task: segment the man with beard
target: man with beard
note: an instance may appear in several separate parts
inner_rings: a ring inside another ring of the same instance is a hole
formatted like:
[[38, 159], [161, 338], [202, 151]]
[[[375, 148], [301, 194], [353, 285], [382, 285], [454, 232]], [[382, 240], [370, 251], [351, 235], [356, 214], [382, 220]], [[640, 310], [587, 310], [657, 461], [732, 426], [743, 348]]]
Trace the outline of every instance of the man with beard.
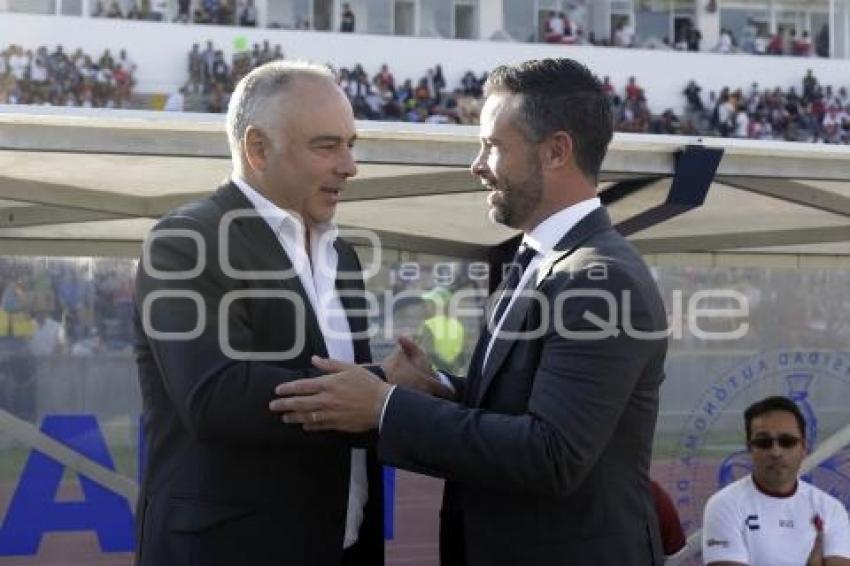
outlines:
[[610, 106], [599, 81], [587, 68], [570, 59], [550, 59], [497, 68], [488, 78], [480, 131], [480, 151], [470, 169], [487, 189], [491, 220], [523, 231], [519, 252], [492, 301], [465, 379], [434, 373], [425, 354], [407, 339], [400, 340], [402, 349], [383, 365], [390, 383], [383, 383], [362, 368], [333, 360], [313, 359], [316, 366], [333, 375], [281, 385], [270, 407], [290, 423], [303, 423], [305, 430], [379, 430], [378, 456], [387, 464], [446, 479], [441, 526], [441, 564], [619, 566], [660, 564], [664, 561], [648, 473], [666, 350], [666, 318], [657, 287], [637, 251], [614, 229], [595, 192], [600, 166], [612, 136]]

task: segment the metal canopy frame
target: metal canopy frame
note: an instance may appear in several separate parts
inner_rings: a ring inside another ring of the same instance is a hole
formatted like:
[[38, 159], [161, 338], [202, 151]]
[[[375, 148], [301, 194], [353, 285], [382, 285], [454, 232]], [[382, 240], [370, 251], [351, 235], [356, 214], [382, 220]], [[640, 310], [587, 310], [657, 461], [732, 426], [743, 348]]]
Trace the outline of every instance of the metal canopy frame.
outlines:
[[[0, 200], [0, 252], [67, 253], [74, 255], [137, 255], [141, 241], [154, 219], [172, 208], [207, 193], [230, 172], [229, 153], [221, 115], [178, 114], [131, 111], [0, 107]], [[850, 149], [843, 146], [617, 133], [602, 164], [600, 195], [623, 231], [643, 253], [716, 252], [746, 248], [848, 242], [847, 256], [850, 250]], [[359, 122], [356, 155], [361, 173], [349, 182], [341, 207], [340, 224], [375, 231], [386, 245], [412, 251], [479, 259], [489, 259], [493, 247], [511, 238], [512, 232], [486, 225], [479, 186], [467, 169], [479, 148], [476, 127], [374, 122]], [[709, 215], [736, 208], [734, 194], [757, 195], [767, 215], [754, 208], [752, 226], [724, 226]], [[796, 226], [796, 209], [815, 211], [823, 215]], [[714, 202], [711, 196], [723, 193], [725, 200]], [[727, 187], [719, 193], [713, 186]]]

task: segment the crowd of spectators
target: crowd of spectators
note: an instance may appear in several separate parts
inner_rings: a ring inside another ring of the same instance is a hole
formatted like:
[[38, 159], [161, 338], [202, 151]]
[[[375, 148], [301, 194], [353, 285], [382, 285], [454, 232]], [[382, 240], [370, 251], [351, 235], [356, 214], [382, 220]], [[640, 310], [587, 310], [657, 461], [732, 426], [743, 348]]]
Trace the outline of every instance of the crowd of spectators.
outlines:
[[184, 86], [167, 98], [165, 109], [171, 111], [199, 111], [217, 113], [225, 112], [229, 97], [238, 81], [255, 67], [276, 60], [282, 60], [284, 56], [281, 45], [277, 43], [273, 49], [267, 39], [262, 45], [254, 44], [252, 50], [236, 53], [229, 63], [225, 60], [223, 51], [215, 47], [212, 41], [207, 41], [205, 47], [202, 51], [198, 43], [194, 44], [187, 58], [188, 79]]
[[850, 96], [845, 86], [821, 85], [810, 69], [801, 81], [801, 89], [762, 88], [754, 81], [747, 90], [724, 87], [718, 94], [711, 91], [706, 101], [702, 95], [702, 88], [691, 80], [683, 91], [686, 100], [685, 118], [682, 125], [683, 132], [728, 137], [842, 144], [850, 144]]
[[829, 28], [824, 24], [813, 39], [807, 29], [799, 32], [793, 27], [782, 29], [773, 34], [766, 33], [763, 26], [759, 26], [756, 21], [749, 19], [746, 25], [740, 32], [740, 37], [736, 38], [733, 31], [725, 28], [721, 29], [720, 38], [713, 51], [724, 53], [744, 53], [758, 55], [789, 55], [801, 57], [810, 57], [816, 55], [822, 57], [829, 57]]
[[[410, 78], [398, 82], [386, 63], [371, 76], [361, 64], [336, 70], [339, 84], [349, 97], [357, 119], [437, 123], [453, 123], [476, 124], [480, 110], [482, 89], [487, 74], [479, 77], [469, 70], [455, 90], [449, 91], [441, 65], [437, 64], [416, 81]], [[241, 77], [257, 66], [267, 62], [284, 58], [284, 54], [279, 44], [272, 49], [266, 40], [262, 47], [255, 43], [252, 50], [236, 54], [229, 65], [224, 59], [223, 52], [215, 48], [212, 42], [207, 42], [204, 51], [196, 43], [188, 55], [188, 80], [185, 86], [171, 96], [166, 103], [167, 110], [201, 110], [209, 112], [225, 112], [231, 92]]]
[[772, 35], [765, 31], [766, 26], [750, 18], [737, 39], [733, 30], [722, 28], [717, 43], [712, 46], [703, 45], [702, 33], [690, 20], [686, 20], [677, 29], [675, 38], [663, 37], [639, 38], [634, 29], [623, 20], [615, 25], [610, 38], [597, 38], [593, 32], [586, 35], [580, 25], [564, 11], [550, 11], [544, 22], [539, 40], [548, 43], [575, 45], [611, 46], [625, 48], [638, 47], [656, 49], [665, 49], [696, 52], [706, 50], [722, 53], [744, 53], [758, 55], [789, 55], [801, 57], [819, 56], [829, 57], [829, 28], [824, 24], [813, 40], [808, 29], [799, 32], [794, 28], [782, 28]]
[[[247, 27], [257, 27], [258, 15], [254, 0], [246, 0], [237, 2], [233, 0], [201, 0], [196, 4], [195, 9], [191, 10], [191, 0], [178, 0], [178, 10], [173, 22], [188, 23], [226, 25], [237, 25]], [[97, 0], [92, 11], [92, 17], [104, 18], [142, 20], [153, 21], [167, 21], [169, 17], [169, 5], [168, 0], [135, 0], [127, 11], [123, 10], [118, 0], [112, 0], [107, 7], [103, 0]]]
[[[542, 42], [569, 45], [609, 46], [627, 48], [635, 47], [689, 51], [711, 51], [723, 53], [737, 53], [829, 57], [829, 29], [825, 23], [815, 35], [809, 30], [798, 30], [792, 27], [782, 27], [772, 34], [768, 32], [766, 23], [749, 18], [745, 26], [737, 31], [721, 27], [719, 39], [715, 45], [703, 45], [701, 30], [690, 20], [686, 19], [676, 24], [675, 38], [647, 36], [636, 32], [633, 25], [625, 20], [618, 21], [613, 27], [609, 37], [597, 37], [593, 31], [586, 34], [580, 23], [584, 19], [568, 12], [552, 10], [544, 17], [537, 40]], [[255, 27], [259, 25], [258, 12], [254, 0], [182, 0], [178, 0], [176, 13], [171, 20], [175, 22]], [[157, 21], [167, 21], [170, 17], [168, 0], [132, 0], [129, 8], [123, 9], [120, 0], [96, 0], [91, 13], [93, 17], [116, 18]], [[357, 14], [349, 3], [343, 3], [340, 10], [338, 31], [344, 33], [357, 31]], [[267, 27], [306, 30], [314, 29], [308, 17], [297, 17], [293, 23], [270, 22]], [[330, 29], [330, 23], [318, 27], [326, 30]]]
[[128, 265], [98, 267], [98, 262], [86, 265], [74, 261], [56, 260], [47, 266], [26, 262], [17, 262], [8, 257], [0, 260], [0, 352], [24, 353], [36, 356], [67, 354], [85, 356], [108, 351], [127, 351], [131, 344], [132, 322], [133, 273]]
[[[801, 82], [801, 87], [763, 89], [755, 82], [748, 89], [724, 87], [705, 96], [702, 87], [692, 80], [684, 89], [685, 107], [681, 116], [671, 108], [656, 116], [651, 113], [644, 90], [632, 76], [620, 91], [604, 76], [603, 87], [611, 100], [616, 132], [680, 134], [850, 144], [850, 97], [846, 86], [821, 85], [810, 69]], [[70, 56], [58, 45], [52, 53], [44, 45], [33, 52], [13, 44], [0, 54], [0, 103], [117, 108], [130, 108], [136, 66], [123, 49], [115, 57], [106, 49], [97, 60], [78, 49]], [[442, 66], [438, 63], [417, 79], [397, 80], [386, 63], [372, 73], [359, 64], [337, 69], [339, 85], [349, 96], [357, 119], [436, 123], [476, 124], [482, 101], [482, 87], [488, 75], [468, 71], [456, 85], [448, 85]], [[208, 41], [204, 49], [195, 43], [187, 58], [188, 77], [184, 86], [167, 98], [165, 110], [224, 113], [235, 84], [256, 66], [284, 58], [282, 47], [265, 41], [226, 60], [223, 51]]]
[[136, 66], [123, 49], [115, 56], [107, 49], [98, 57], [91, 56], [78, 49], [69, 55], [60, 44], [51, 53], [45, 45], [33, 51], [14, 44], [0, 53], [0, 103], [107, 108], [130, 108]]

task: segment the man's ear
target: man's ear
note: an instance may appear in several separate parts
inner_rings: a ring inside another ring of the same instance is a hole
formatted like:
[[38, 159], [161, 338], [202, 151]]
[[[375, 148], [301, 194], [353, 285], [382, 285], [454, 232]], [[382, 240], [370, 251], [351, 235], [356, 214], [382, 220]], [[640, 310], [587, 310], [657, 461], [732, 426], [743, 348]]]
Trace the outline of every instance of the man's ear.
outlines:
[[243, 141], [243, 145], [246, 161], [250, 168], [255, 171], [261, 171], [265, 170], [267, 160], [270, 152], [271, 146], [268, 136], [261, 130], [255, 126], [248, 126], [245, 133]]
[[551, 135], [542, 145], [543, 152], [542, 161], [544, 168], [552, 169], [556, 169], [573, 165], [575, 161], [573, 155], [573, 140], [567, 132], [559, 131]]

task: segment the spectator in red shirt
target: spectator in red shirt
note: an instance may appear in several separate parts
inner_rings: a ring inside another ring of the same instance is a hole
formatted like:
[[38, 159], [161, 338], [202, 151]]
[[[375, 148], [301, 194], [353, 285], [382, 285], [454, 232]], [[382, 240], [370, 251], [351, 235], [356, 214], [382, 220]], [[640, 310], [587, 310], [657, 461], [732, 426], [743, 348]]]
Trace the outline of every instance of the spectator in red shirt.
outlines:
[[637, 100], [642, 90], [637, 84], [634, 76], [629, 77], [627, 86], [625, 88], [626, 98], [630, 100]]
[[767, 46], [766, 53], [772, 55], [783, 55], [783, 40], [781, 34], [777, 33], [771, 37], [770, 41]]
[[804, 30], [801, 37], [798, 39], [794, 39], [792, 44], [793, 54], [797, 56], [807, 57], [811, 56], [812, 50], [812, 43], [810, 39], [808, 31]]
[[602, 83], [602, 89], [605, 95], [612, 99], [615, 95], [615, 90], [613, 85], [611, 84], [609, 76], [605, 76]]

